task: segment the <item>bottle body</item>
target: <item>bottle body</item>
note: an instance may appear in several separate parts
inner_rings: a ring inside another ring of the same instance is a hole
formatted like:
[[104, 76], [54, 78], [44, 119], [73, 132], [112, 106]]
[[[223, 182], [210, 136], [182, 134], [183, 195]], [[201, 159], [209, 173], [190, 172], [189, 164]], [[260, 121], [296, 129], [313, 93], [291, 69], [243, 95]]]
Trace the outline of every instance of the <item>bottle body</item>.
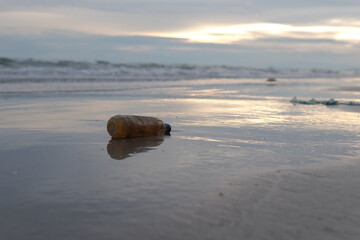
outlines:
[[145, 116], [127, 115], [117, 115], [110, 118], [107, 123], [107, 130], [110, 135], [114, 138], [130, 138], [134, 137], [147, 136], [162, 135], [170, 133], [170, 129], [171, 129], [170, 125], [166, 124], [158, 118]]

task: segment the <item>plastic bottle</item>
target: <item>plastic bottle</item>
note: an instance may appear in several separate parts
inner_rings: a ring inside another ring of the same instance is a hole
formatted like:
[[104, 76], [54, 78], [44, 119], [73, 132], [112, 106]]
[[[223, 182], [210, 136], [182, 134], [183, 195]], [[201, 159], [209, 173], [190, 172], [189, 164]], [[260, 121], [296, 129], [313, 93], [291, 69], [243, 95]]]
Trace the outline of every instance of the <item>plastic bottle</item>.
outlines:
[[170, 134], [171, 128], [170, 124], [166, 124], [158, 118], [145, 116], [125, 115], [117, 115], [110, 118], [107, 123], [107, 130], [110, 135], [114, 138], [127, 138], [145, 136], [162, 135], [166, 134]]

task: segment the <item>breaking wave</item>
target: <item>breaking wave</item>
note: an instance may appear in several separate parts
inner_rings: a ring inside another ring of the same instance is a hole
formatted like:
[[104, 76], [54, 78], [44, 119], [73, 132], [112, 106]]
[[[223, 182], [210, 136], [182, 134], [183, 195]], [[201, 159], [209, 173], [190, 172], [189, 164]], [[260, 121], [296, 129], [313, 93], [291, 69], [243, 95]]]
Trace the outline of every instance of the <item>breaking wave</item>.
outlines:
[[307, 78], [327, 77], [329, 78], [346, 77], [356, 77], [360, 76], [360, 70], [342, 70], [320, 69], [281, 68], [259, 68], [235, 66], [217, 65], [206, 65], [174, 64], [170, 65], [151, 63], [126, 64], [122, 63], [114, 63], [103, 61], [90, 62], [70, 61], [48, 61], [29, 59], [20, 59], [0, 58], [0, 83], [21, 82], [45, 82], [62, 81], [66, 82], [71, 81], [81, 82], [104, 81], [167, 81], [197, 79], [230, 78]]

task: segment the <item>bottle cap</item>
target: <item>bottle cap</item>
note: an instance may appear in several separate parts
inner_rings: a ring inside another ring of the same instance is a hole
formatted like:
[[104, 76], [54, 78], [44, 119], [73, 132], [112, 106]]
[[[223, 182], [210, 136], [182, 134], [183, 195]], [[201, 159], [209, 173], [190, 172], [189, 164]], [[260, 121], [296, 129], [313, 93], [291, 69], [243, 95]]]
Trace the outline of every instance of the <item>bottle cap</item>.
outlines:
[[165, 133], [165, 134], [169, 135], [171, 131], [171, 127], [170, 124], [165, 123], [166, 128]]

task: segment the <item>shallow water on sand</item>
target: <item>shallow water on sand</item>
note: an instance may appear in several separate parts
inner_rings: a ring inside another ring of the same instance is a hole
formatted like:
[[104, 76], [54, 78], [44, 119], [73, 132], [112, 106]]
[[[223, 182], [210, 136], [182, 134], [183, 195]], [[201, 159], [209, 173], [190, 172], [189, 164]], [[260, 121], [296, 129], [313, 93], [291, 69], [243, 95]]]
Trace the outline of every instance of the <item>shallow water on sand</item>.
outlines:
[[[307, 91], [307, 86], [299, 84], [298, 91], [288, 86], [261, 84], [254, 86], [228, 84], [202, 85], [197, 82], [188, 81], [186, 86], [165, 87], [166, 91], [150, 89], [138, 90], [138, 95], [128, 89], [123, 95], [107, 94], [81, 95], [20, 97], [4, 95], [0, 103], [0, 213], [0, 235], [8, 239], [81, 239], [117, 239], [121, 236], [155, 239], [162, 236], [181, 235], [181, 231], [177, 226], [190, 226], [192, 219], [200, 217], [188, 211], [203, 204], [204, 199], [213, 200], [222, 196], [221, 187], [236, 176], [251, 176], [268, 170], [329, 164], [356, 160], [359, 153], [360, 106], [295, 105], [290, 103], [290, 96], [327, 98], [332, 97], [355, 100], [359, 96], [357, 92], [338, 91], [339, 83], [335, 82], [332, 87], [323, 85], [321, 81], [312, 83], [315, 87]], [[106, 121], [114, 114], [131, 114], [155, 116], [172, 125], [172, 136], [160, 136], [135, 139], [111, 140], [106, 131]]]

